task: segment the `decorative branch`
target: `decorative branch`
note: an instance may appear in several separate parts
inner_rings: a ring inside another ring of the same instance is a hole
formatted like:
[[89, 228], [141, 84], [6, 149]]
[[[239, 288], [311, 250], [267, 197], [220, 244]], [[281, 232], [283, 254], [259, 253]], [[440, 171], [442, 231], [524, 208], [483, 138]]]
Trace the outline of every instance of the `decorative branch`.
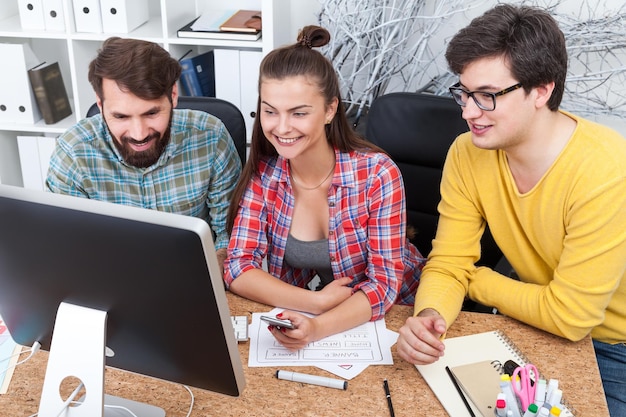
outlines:
[[[376, 97], [394, 91], [419, 91], [442, 95], [448, 95], [448, 88], [456, 78], [447, 68], [443, 55], [445, 48], [442, 38], [454, 33], [449, 24], [454, 16], [467, 13], [491, 0], [320, 0], [321, 10], [318, 16], [319, 24], [331, 32], [331, 42], [323, 52], [331, 59], [338, 74], [348, 112], [357, 120]], [[597, 0], [521, 0], [514, 3], [544, 7], [555, 17], [565, 35], [570, 61], [562, 108], [581, 115], [605, 115], [626, 117], [626, 4], [613, 11]], [[564, 12], [566, 5], [577, 12]], [[442, 46], [436, 48], [437, 40]]]
[[424, 0], [355, 0], [351, 1], [333, 0], [321, 0], [322, 6], [318, 19], [320, 24], [331, 32], [331, 42], [325, 51], [333, 63], [340, 79], [344, 101], [348, 106], [348, 113], [354, 113], [357, 120], [365, 108], [369, 106], [376, 97], [391, 91], [410, 91], [425, 83], [442, 71], [436, 58], [443, 52], [430, 49], [430, 41], [452, 16], [469, 10], [482, 2], [475, 2], [475, 6], [466, 6], [464, 0], [436, 0], [432, 1]]

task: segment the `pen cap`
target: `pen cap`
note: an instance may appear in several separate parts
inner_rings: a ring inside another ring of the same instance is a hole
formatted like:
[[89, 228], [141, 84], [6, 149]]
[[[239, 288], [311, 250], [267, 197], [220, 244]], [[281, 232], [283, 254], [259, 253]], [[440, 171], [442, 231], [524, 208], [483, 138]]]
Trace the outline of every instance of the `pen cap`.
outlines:
[[528, 407], [528, 408], [524, 414], [523, 417], [533, 417], [537, 416], [537, 411], [538, 413], [539, 407], [535, 404], [530, 404]]
[[546, 388], [547, 388], [545, 379], [539, 379], [537, 385], [536, 383], [535, 400], [534, 402], [539, 406], [541, 406], [546, 400]]
[[537, 417], [549, 417], [550, 413], [548, 409], [543, 407], [542, 407], [537, 415]]
[[555, 406], [553, 406], [550, 410], [550, 414], [548, 415], [552, 416], [559, 417], [561, 413], [561, 409], [559, 407]]

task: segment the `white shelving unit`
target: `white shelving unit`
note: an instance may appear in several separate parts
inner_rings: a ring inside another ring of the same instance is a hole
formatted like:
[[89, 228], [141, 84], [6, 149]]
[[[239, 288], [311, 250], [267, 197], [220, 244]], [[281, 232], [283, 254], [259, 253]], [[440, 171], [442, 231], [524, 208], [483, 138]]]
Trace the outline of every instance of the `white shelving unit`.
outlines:
[[[222, 78], [216, 80], [217, 96], [231, 101], [240, 108], [250, 129], [252, 119], [250, 114], [256, 110], [256, 80], [259, 70], [250, 63], [260, 61], [261, 57], [278, 46], [292, 42], [290, 22], [291, 0], [176, 0], [148, 0], [149, 21], [128, 33], [88, 33], [76, 31], [72, 0], [61, 0], [65, 21], [65, 31], [22, 30], [18, 8], [22, 0], [3, 0], [0, 9], [0, 43], [28, 43], [40, 61], [58, 61], [73, 110], [72, 115], [56, 124], [46, 125], [43, 120], [35, 124], [23, 124], [0, 122], [0, 183], [22, 186], [17, 136], [57, 136], [85, 116], [88, 109], [95, 101], [95, 95], [87, 79], [88, 65], [105, 39], [115, 36], [143, 39], [160, 44], [174, 57], [179, 58], [189, 51], [200, 53], [212, 49], [221, 51], [216, 56], [216, 66], [222, 67]], [[244, 9], [261, 10], [263, 18], [262, 38], [257, 41], [238, 41], [177, 38], [177, 30], [207, 10], [217, 10], [222, 9]], [[221, 56], [228, 57], [228, 62], [218, 60]], [[43, 0], [37, 0], [33, 4], [41, 4]], [[223, 71], [231, 66], [232, 71]], [[91, 0], [92, 4], [98, 4], [96, 0]], [[255, 91], [249, 91], [252, 85]]]

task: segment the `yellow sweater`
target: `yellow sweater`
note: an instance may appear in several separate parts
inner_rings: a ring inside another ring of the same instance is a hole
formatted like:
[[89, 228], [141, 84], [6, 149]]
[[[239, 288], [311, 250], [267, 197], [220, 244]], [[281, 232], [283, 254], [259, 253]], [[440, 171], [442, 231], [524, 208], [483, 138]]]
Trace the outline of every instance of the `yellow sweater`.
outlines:
[[[469, 133], [461, 135], [452, 146], [448, 154], [441, 186], [442, 200], [439, 206], [440, 218], [433, 249], [423, 271], [415, 302], [415, 314], [426, 308], [434, 308], [445, 318], [449, 326], [456, 318], [465, 295], [483, 304], [496, 307], [504, 314], [536, 327], [571, 340], [580, 340], [590, 332], [593, 338], [607, 343], [626, 342], [626, 159], [626, 140], [611, 129], [567, 113], [579, 123], [574, 134], [555, 162], [533, 189], [523, 195], [517, 191], [503, 151], [483, 150], [473, 146]], [[479, 241], [485, 226], [485, 218], [498, 245], [520, 277], [521, 283], [486, 268], [473, 266], [481, 254]]]

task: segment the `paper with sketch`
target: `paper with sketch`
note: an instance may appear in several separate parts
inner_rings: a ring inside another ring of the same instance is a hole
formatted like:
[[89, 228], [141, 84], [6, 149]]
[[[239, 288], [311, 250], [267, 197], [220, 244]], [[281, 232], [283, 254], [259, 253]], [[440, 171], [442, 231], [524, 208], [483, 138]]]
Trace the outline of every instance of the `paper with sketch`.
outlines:
[[310, 344], [303, 349], [293, 352], [281, 346], [267, 329], [267, 325], [259, 319], [261, 315], [274, 315], [283, 310], [278, 308], [266, 313], [253, 313], [249, 329], [250, 347], [248, 367], [308, 366], [315, 366], [328, 371], [345, 379], [350, 379], [359, 374], [370, 365], [393, 365], [391, 347], [397, 341], [398, 334], [387, 329], [384, 319], [373, 322], [368, 322], [347, 331], [331, 336]]
[[14, 342], [8, 331], [6, 326], [3, 321], [0, 315], [0, 394], [3, 394], [7, 392], [9, 384], [13, 374], [14, 368], [18, 359], [18, 354], [21, 350], [21, 346]]

